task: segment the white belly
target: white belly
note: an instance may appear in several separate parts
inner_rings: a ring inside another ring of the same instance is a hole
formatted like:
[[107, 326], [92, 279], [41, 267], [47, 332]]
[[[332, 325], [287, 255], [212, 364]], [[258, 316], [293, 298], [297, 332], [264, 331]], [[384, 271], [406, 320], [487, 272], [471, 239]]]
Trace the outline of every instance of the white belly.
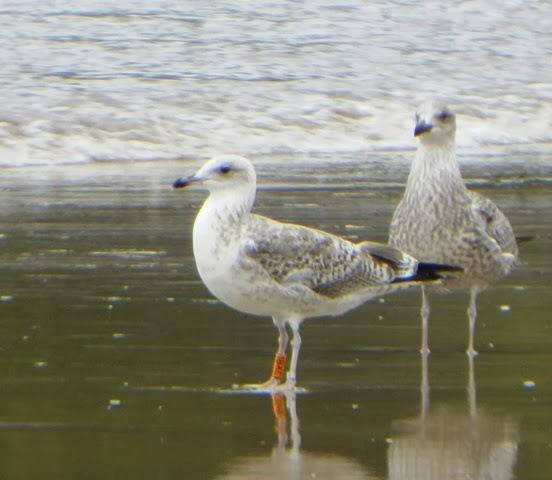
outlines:
[[201, 279], [212, 295], [229, 306], [242, 312], [260, 315], [271, 315], [275, 313], [271, 307], [266, 304], [266, 299], [258, 289], [258, 283], [253, 273], [244, 267], [243, 262], [239, 257], [241, 249], [241, 243], [239, 233], [221, 229], [221, 231], [214, 229], [212, 221], [204, 221], [199, 214], [194, 225], [193, 240], [193, 248], [196, 265]]

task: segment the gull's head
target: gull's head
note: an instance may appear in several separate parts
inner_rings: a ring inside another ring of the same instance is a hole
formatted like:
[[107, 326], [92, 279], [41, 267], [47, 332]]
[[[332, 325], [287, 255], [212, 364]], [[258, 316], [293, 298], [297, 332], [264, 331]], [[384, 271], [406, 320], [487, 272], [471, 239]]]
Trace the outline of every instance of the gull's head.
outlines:
[[432, 102], [422, 106], [415, 114], [416, 124], [414, 132], [414, 136], [419, 138], [420, 142], [427, 144], [445, 144], [454, 140], [456, 127], [456, 117], [454, 111], [445, 104], [441, 102]]
[[254, 168], [252, 164], [247, 158], [233, 155], [224, 155], [226, 156], [215, 157], [204, 164], [194, 175], [187, 177], [182, 177], [174, 181], [173, 188], [182, 188], [194, 185], [202, 185], [212, 193], [220, 191], [225, 191], [245, 189], [250, 190], [256, 188], [256, 176]]

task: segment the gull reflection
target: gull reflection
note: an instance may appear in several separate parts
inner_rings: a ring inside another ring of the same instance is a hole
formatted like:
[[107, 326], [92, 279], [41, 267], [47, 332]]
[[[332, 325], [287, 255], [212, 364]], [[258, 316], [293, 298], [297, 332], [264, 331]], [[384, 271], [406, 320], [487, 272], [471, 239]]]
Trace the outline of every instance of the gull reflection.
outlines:
[[394, 426], [398, 432], [394, 437], [388, 451], [388, 464], [389, 480], [447, 480], [466, 478], [477, 480], [506, 480], [513, 479], [518, 447], [517, 423], [512, 419], [496, 417], [477, 408], [476, 387], [473, 356], [468, 359], [469, 364], [467, 394], [467, 408], [459, 411], [448, 407], [430, 408], [430, 392], [427, 355], [422, 355], [421, 406], [420, 415], [415, 418], [395, 422]]
[[351, 459], [333, 454], [317, 454], [306, 452], [301, 449], [301, 439], [297, 412], [295, 392], [286, 392], [272, 395], [272, 400], [277, 438], [277, 442], [271, 453], [264, 456], [250, 456], [240, 458], [228, 466], [226, 474], [217, 478], [227, 480], [273, 480], [305, 480], [309, 479], [336, 480], [376, 480], [375, 476], [370, 475], [365, 467]]

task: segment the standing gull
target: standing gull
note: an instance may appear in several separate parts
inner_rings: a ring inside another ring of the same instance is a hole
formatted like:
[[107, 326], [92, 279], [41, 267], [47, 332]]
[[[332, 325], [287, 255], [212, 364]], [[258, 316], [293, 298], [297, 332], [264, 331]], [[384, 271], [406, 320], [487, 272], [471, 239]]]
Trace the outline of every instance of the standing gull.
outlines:
[[[305, 318], [341, 314], [374, 297], [423, 281], [434, 281], [439, 278], [438, 271], [456, 270], [455, 268], [432, 264], [420, 264], [412, 257], [392, 247], [370, 242], [356, 244], [328, 233], [298, 225], [282, 223], [251, 213], [256, 193], [256, 175], [252, 164], [245, 157], [225, 156], [210, 160], [193, 176], [176, 180], [172, 186], [179, 188], [201, 183], [210, 193], [195, 220], [193, 231], [193, 250], [198, 271], [203, 281], [212, 294], [226, 304], [239, 311], [262, 316], [270, 316], [279, 332], [278, 347], [270, 379], [265, 383], [253, 387], [270, 390], [295, 388], [296, 370], [301, 341], [299, 333], [300, 325]], [[290, 327], [293, 335], [291, 340], [292, 352], [286, 382], [282, 384], [285, 367], [288, 338], [286, 323]]]
[[[518, 251], [515, 237], [509, 221], [493, 202], [479, 194], [469, 191], [465, 186], [456, 160], [455, 147], [455, 136], [456, 124], [454, 111], [440, 103], [434, 102], [424, 107], [416, 115], [416, 125], [414, 134], [420, 141], [408, 179], [404, 195], [395, 212], [390, 227], [389, 243], [423, 261], [428, 260], [458, 265], [464, 268], [464, 275], [443, 282], [445, 287], [466, 287], [470, 289], [470, 299], [467, 313], [469, 321], [469, 338], [467, 354], [471, 356], [478, 354], [474, 348], [474, 333], [477, 313], [476, 306], [477, 294], [491, 283], [510, 272], [518, 261]], [[430, 311], [428, 289], [422, 285], [422, 332], [421, 353], [429, 354], [428, 335], [428, 324]]]

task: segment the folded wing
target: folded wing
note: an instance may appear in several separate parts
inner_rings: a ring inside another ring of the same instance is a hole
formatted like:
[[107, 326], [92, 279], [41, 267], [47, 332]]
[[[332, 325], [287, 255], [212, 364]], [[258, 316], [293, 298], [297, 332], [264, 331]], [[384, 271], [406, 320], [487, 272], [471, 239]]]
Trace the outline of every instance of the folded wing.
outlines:
[[516, 240], [512, 227], [508, 219], [492, 201], [481, 195], [475, 192], [469, 191], [472, 201], [472, 208], [483, 229], [489, 237], [497, 243], [502, 253], [517, 255], [518, 251]]
[[321, 231], [297, 225], [278, 223], [264, 217], [255, 216], [248, 228], [247, 240], [243, 249], [246, 256], [261, 268], [275, 281], [283, 285], [302, 284], [320, 295], [332, 298], [348, 295], [367, 288], [378, 288], [389, 284], [400, 278], [412, 276], [416, 273], [417, 264], [416, 260], [392, 247], [371, 242], [355, 244], [347, 240]]

